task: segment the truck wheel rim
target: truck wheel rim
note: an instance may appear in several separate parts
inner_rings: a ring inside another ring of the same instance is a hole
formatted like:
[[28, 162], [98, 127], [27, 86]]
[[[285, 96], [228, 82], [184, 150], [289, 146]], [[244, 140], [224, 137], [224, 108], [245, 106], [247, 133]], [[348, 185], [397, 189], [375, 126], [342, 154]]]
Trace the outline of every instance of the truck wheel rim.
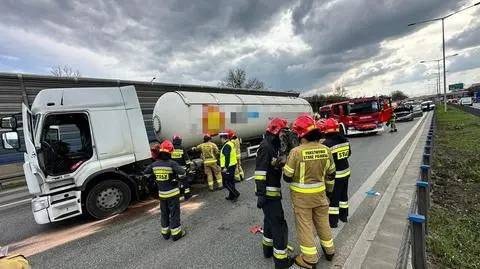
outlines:
[[106, 210], [113, 208], [119, 205], [123, 197], [123, 194], [118, 188], [114, 187], [109, 187], [109, 188], [102, 190], [98, 195], [96, 201], [97, 207], [101, 209]]

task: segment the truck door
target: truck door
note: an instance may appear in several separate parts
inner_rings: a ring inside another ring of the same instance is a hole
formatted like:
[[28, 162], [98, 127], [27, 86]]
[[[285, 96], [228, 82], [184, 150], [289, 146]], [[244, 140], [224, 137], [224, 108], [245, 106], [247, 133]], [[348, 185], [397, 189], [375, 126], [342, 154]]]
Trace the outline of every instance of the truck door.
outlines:
[[36, 194], [41, 192], [40, 186], [45, 181], [45, 176], [39, 165], [36, 149], [33, 138], [34, 136], [33, 129], [34, 123], [32, 114], [28, 107], [24, 104], [22, 104], [22, 117], [25, 148], [26, 151], [24, 155], [24, 165], [23, 165], [25, 176], [29, 191], [32, 194]]

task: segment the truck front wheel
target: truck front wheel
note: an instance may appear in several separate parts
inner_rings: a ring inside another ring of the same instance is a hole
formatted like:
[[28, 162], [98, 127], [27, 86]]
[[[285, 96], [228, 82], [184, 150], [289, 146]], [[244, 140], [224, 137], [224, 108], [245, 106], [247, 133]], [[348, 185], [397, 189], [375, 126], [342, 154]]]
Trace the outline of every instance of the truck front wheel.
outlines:
[[128, 185], [121, 181], [112, 179], [110, 180], [103, 181], [94, 186], [89, 192], [86, 199], [86, 210], [88, 214], [97, 219], [102, 219], [125, 211], [131, 202], [131, 191]]

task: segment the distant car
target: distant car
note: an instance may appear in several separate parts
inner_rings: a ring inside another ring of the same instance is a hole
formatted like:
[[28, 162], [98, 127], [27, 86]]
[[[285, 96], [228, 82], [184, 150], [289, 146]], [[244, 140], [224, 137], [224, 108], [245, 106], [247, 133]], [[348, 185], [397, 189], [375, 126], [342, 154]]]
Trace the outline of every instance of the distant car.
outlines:
[[473, 101], [471, 97], [462, 97], [460, 100], [460, 105], [466, 105], [473, 106]]
[[426, 102], [422, 102], [421, 105], [422, 111], [424, 112], [432, 110], [436, 109], [435, 108], [435, 104], [431, 101], [424, 101]]
[[401, 121], [413, 121], [414, 118], [413, 113], [413, 108], [410, 106], [400, 106], [396, 108], [395, 109], [394, 111], [397, 117], [397, 119], [396, 120], [400, 122]]
[[413, 117], [422, 117], [423, 115], [422, 107], [420, 103], [413, 103], [412, 105], [412, 109]]

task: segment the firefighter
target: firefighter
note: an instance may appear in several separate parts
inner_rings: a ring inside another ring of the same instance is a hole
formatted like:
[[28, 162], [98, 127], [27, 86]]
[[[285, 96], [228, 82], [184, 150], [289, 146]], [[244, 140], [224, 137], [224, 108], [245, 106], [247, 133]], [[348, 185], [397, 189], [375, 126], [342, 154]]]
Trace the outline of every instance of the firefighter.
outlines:
[[231, 138], [231, 139], [235, 146], [236, 151], [237, 163], [235, 174], [235, 179], [238, 183], [239, 182], [244, 180], [244, 173], [243, 169], [241, 165], [241, 145], [240, 140], [236, 135], [234, 132], [233, 135]]
[[274, 257], [275, 269], [289, 268], [295, 261], [287, 255], [288, 231], [288, 227], [284, 217], [284, 213], [281, 201], [281, 185], [282, 167], [284, 163], [280, 163], [278, 157], [279, 155], [280, 141], [279, 137], [282, 130], [288, 128], [287, 122], [283, 119], [279, 118], [274, 118], [268, 124], [264, 138], [259, 147], [257, 153], [255, 174], [254, 176], [256, 184], [256, 195], [258, 196], [257, 207], [263, 210], [264, 214], [263, 255], [267, 258]]
[[236, 202], [240, 194], [235, 187], [235, 180], [234, 178], [237, 162], [235, 146], [229, 138], [233, 136], [232, 131], [228, 130], [220, 133], [220, 138], [223, 145], [220, 151], [220, 166], [222, 170], [222, 175], [224, 187], [229, 191], [229, 195], [224, 199]]
[[[174, 149], [171, 156], [172, 160], [176, 161], [184, 170], [187, 170], [187, 166], [190, 166], [192, 162], [191, 161], [186, 151], [183, 147], [182, 144], [182, 140], [180, 136], [175, 134], [172, 138]], [[187, 177], [187, 180], [184, 180], [185, 184], [180, 185], [180, 195], [185, 197], [183, 198], [186, 200], [191, 199], [192, 195], [190, 191], [189, 181]]]
[[334, 188], [333, 192], [329, 198], [330, 202], [329, 209], [329, 220], [331, 228], [336, 228], [338, 225], [338, 218], [343, 222], [347, 222], [348, 212], [348, 186], [349, 178], [351, 173], [348, 160], [351, 154], [350, 144], [347, 138], [339, 134], [339, 124], [335, 119], [331, 118], [325, 121], [326, 140], [322, 143], [330, 149], [335, 163], [336, 171], [334, 182]]
[[314, 240], [312, 223], [313, 224], [320, 239], [321, 246], [327, 260], [332, 261], [335, 251], [331, 230], [329, 226], [328, 210], [329, 204], [326, 192], [331, 193], [334, 187], [330, 180], [334, 178], [335, 174], [335, 164], [330, 150], [324, 145], [317, 142], [321, 136], [320, 131], [316, 128], [314, 120], [310, 117], [306, 116], [300, 116], [294, 123], [293, 130], [298, 133], [301, 140], [301, 144], [290, 151], [286, 165], [283, 168], [283, 177], [285, 181], [290, 182], [291, 196], [296, 221], [297, 235], [301, 251], [301, 255], [295, 256], [295, 263], [299, 266], [305, 268], [315, 268], [318, 261], [316, 244]]
[[219, 150], [216, 144], [211, 141], [211, 136], [208, 134], [204, 134], [204, 142], [197, 146], [192, 148], [192, 150], [197, 151], [201, 151], [201, 156], [203, 160], [204, 172], [207, 177], [208, 186], [210, 191], [214, 191], [214, 176], [217, 184], [216, 188], [219, 189], [223, 188], [222, 183], [222, 177], [221, 170], [217, 162], [217, 157], [219, 154]]
[[392, 112], [390, 120], [390, 125], [391, 129], [390, 132], [397, 132], [396, 123], [396, 119], [397, 117], [395, 112]]
[[159, 145], [158, 159], [151, 164], [144, 170], [144, 174], [153, 174], [155, 177], [160, 199], [161, 221], [162, 228], [161, 233], [164, 239], [168, 240], [171, 236], [174, 242], [178, 240], [186, 235], [186, 231], [181, 229], [180, 220], [180, 199], [179, 201], [180, 192], [177, 181], [185, 179], [185, 170], [176, 162], [171, 159], [171, 155], [174, 149], [173, 145], [170, 141], [166, 140]]

